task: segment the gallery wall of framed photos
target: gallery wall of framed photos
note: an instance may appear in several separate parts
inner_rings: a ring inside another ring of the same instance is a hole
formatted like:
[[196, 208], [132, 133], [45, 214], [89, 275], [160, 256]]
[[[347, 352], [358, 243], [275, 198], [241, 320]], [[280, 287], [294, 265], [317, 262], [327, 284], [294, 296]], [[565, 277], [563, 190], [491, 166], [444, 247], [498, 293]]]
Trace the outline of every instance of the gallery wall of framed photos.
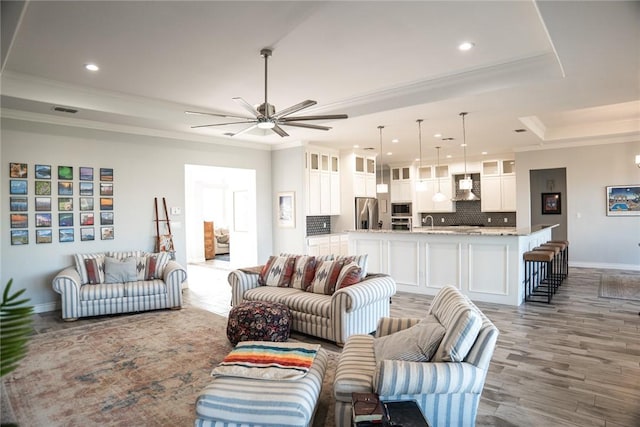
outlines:
[[26, 245], [34, 242], [38, 244], [65, 243], [77, 241], [113, 240], [115, 235], [114, 230], [114, 168], [97, 168], [84, 166], [17, 163], [10, 162], [9, 167], [9, 189], [10, 231], [11, 245]]

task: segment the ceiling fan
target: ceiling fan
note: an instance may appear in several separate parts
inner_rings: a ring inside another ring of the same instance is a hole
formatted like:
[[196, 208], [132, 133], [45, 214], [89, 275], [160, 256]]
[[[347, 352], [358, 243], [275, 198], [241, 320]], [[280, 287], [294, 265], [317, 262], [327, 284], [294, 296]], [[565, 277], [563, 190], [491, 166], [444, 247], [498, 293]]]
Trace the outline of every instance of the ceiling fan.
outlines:
[[289, 116], [299, 111], [317, 104], [317, 102], [312, 100], [306, 100], [280, 111], [276, 112], [274, 105], [268, 103], [267, 93], [268, 79], [268, 59], [272, 54], [272, 50], [268, 48], [264, 48], [259, 52], [264, 58], [265, 65], [264, 70], [265, 81], [264, 90], [264, 102], [256, 108], [240, 97], [231, 98], [246, 110], [252, 114], [252, 117], [240, 116], [229, 114], [221, 114], [191, 111], [185, 111], [186, 114], [197, 115], [202, 115], [238, 119], [242, 121], [191, 126], [193, 128], [209, 127], [245, 123], [250, 123], [250, 126], [230, 136], [236, 136], [252, 130], [256, 127], [260, 129], [270, 129], [274, 132], [282, 137], [290, 136], [281, 126], [290, 126], [321, 130], [330, 130], [330, 127], [299, 122], [304, 121], [345, 119], [349, 116], [345, 114], [302, 116]]

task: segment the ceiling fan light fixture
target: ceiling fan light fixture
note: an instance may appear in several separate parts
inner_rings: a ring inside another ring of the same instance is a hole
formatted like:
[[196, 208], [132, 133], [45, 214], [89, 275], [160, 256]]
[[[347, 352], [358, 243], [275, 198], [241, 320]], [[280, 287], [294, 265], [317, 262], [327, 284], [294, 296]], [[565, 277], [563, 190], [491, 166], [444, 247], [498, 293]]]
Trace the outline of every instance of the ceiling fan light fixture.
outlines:
[[260, 129], [272, 129], [275, 127], [275, 123], [271, 121], [260, 121], [259, 123], [258, 121], [257, 127]]

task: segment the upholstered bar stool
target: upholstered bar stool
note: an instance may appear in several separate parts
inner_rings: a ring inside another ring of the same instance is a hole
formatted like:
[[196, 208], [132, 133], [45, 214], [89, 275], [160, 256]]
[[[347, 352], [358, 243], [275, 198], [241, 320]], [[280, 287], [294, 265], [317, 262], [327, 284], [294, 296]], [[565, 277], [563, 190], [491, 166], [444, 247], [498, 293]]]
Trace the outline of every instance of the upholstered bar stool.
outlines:
[[541, 249], [554, 251], [555, 254], [553, 264], [552, 278], [556, 287], [556, 288], [560, 286], [564, 278], [562, 273], [563, 269], [562, 248], [560, 244], [552, 243], [547, 242], [542, 244], [538, 247], [532, 250], [539, 250]]
[[564, 249], [562, 251], [563, 273], [563, 278], [566, 278], [568, 275], [568, 271], [569, 271], [568, 267], [569, 253], [569, 241], [567, 240], [551, 240], [547, 243], [551, 243], [554, 244], [559, 243], [564, 245]]
[[[522, 255], [525, 265], [525, 276], [524, 280], [525, 292], [525, 301], [530, 302], [545, 302], [550, 303], [554, 291], [554, 287], [549, 277], [552, 270], [553, 261], [555, 256], [555, 251], [539, 249], [526, 252]], [[546, 296], [546, 301], [538, 299]]]

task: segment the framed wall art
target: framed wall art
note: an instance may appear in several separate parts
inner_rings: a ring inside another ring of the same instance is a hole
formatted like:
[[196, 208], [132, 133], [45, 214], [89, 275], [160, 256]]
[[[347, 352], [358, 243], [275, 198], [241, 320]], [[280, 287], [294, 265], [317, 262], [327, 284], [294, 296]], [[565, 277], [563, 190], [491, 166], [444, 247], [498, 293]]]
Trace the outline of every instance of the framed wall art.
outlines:
[[38, 229], [40, 230], [36, 230], [36, 244], [52, 243], [52, 230], [50, 229]]
[[62, 243], [69, 242], [74, 242], [74, 229], [72, 228], [60, 228], [59, 231], [59, 242], [64, 242]]
[[111, 168], [100, 168], [100, 181], [109, 181], [109, 182], [113, 181], [113, 169]]
[[27, 178], [28, 174], [28, 168], [27, 164], [23, 163], [10, 163], [10, 178]]
[[67, 212], [63, 213], [59, 213], [58, 216], [59, 222], [58, 220], [58, 225], [61, 227], [70, 227], [74, 225], [73, 214], [74, 213], [70, 213]]
[[92, 182], [80, 182], [79, 185], [79, 195], [82, 196], [93, 196], [94, 194], [94, 186]]
[[284, 228], [295, 228], [295, 192], [280, 192], [277, 197], [277, 218], [278, 226]]
[[81, 241], [90, 241], [95, 240], [95, 228], [93, 227], [84, 227], [80, 228], [80, 233]]
[[554, 214], [558, 215], [561, 214], [561, 193], [542, 193], [542, 214]]
[[27, 181], [25, 180], [10, 180], [10, 194], [15, 195], [26, 195], [27, 193]]
[[51, 213], [36, 213], [35, 216], [36, 227], [40, 228], [47, 227], [51, 227], [52, 225], [52, 217]]
[[114, 238], [114, 227], [110, 226], [105, 226], [107, 227], [101, 227], [101, 239], [104, 240], [113, 240]]
[[27, 211], [28, 209], [28, 202], [27, 197], [10, 197], [10, 211], [14, 212]]
[[113, 194], [113, 183], [100, 183], [100, 195], [103, 196], [112, 196]]
[[113, 210], [113, 199], [111, 198], [100, 198], [100, 210]]
[[58, 166], [58, 179], [63, 180], [72, 180], [73, 178], [73, 167], [71, 166]]
[[92, 211], [94, 208], [94, 199], [91, 197], [80, 197], [80, 210], [83, 211]]
[[607, 216], [640, 216], [640, 185], [626, 185], [622, 186], [606, 186]]
[[94, 225], [94, 213], [92, 212], [83, 212], [85, 213], [80, 213], [80, 225], [85, 226]]
[[73, 182], [58, 182], [58, 195], [67, 196], [73, 195]]
[[36, 164], [34, 169], [35, 171], [35, 178], [38, 179], [51, 179], [51, 165], [44, 165]]
[[11, 230], [11, 245], [25, 245], [29, 243], [28, 232], [28, 230]]
[[61, 211], [72, 211], [73, 209], [73, 198], [69, 197], [60, 197], [62, 198], [58, 198], [58, 210]]
[[94, 178], [93, 168], [91, 167], [80, 167], [79, 170], [79, 179], [82, 181], [92, 181]]
[[35, 210], [38, 211], [51, 211], [51, 197], [35, 197]]
[[38, 195], [51, 195], [51, 182], [49, 181], [35, 181], [35, 194]]
[[112, 212], [100, 212], [100, 225], [113, 225], [114, 223], [114, 213]]
[[19, 213], [21, 214], [10, 214], [11, 229], [12, 228], [27, 228], [28, 226], [28, 214], [24, 213]]

